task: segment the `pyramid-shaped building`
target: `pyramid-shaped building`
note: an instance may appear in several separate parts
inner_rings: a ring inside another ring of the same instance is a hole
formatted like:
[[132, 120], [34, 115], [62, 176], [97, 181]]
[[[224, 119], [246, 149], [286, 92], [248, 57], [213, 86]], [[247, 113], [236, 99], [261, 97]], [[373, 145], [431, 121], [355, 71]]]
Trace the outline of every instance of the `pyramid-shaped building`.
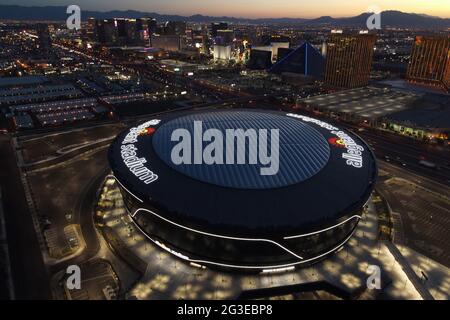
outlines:
[[318, 78], [323, 78], [324, 74], [325, 66], [325, 59], [319, 51], [315, 48], [308, 42], [302, 43], [302, 45], [283, 56], [279, 61], [270, 68], [269, 71], [275, 73], [279, 74], [284, 73], [295, 73]]

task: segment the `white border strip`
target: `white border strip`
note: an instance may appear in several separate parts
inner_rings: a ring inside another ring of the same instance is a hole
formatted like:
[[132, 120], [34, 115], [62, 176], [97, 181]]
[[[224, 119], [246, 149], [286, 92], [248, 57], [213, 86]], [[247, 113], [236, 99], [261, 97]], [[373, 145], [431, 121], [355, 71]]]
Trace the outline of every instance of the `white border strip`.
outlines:
[[106, 179], [111, 178], [113, 179], [121, 185], [123, 189], [124, 189], [135, 198], [140, 202], [143, 203], [143, 200], [142, 200], [138, 197], [135, 195], [124, 186], [114, 175], [108, 175], [107, 174]]
[[[321, 233], [330, 230], [339, 226], [355, 218], [361, 219], [363, 217], [359, 215], [354, 215], [349, 218], [337, 224], [330, 227], [309, 233], [284, 237], [283, 239], [287, 239], [286, 240], [295, 238], [304, 237], [311, 235]], [[177, 224], [160, 216], [155, 213], [148, 210], [150, 212], [163, 219], [180, 227], [188, 229], [192, 231], [209, 235], [215, 236], [232, 239], [234, 237], [230, 237], [219, 235], [208, 234], [208, 233], [192, 229]], [[123, 185], [114, 175], [108, 175], [107, 178], [112, 178], [120, 184], [125, 190], [142, 203], [143, 203], [143, 201], [135, 195], [132, 193], [125, 187]], [[147, 210], [143, 208], [141, 208], [137, 210], [131, 215], [133, 218], [140, 209]], [[369, 197], [364, 206], [370, 201], [370, 197]], [[240, 240], [245, 238], [234, 238]], [[252, 240], [250, 239], [246, 238], [248, 240]]]
[[213, 265], [230, 268], [245, 269], [258, 269], [256, 270], [265, 269], [273, 269], [289, 267], [309, 262], [318, 259], [327, 255], [334, 251], [336, 251], [339, 249], [352, 237], [356, 230], [356, 227], [350, 235], [344, 241], [334, 248], [322, 254], [312, 258], [305, 260], [293, 263], [281, 265], [261, 266], [246, 266], [227, 264], [219, 263], [211, 261], [190, 259], [189, 257], [182, 255], [176, 254], [171, 250], [157, 241], [153, 239], [143, 230], [141, 228], [132, 218], [133, 222], [140, 231], [150, 240], [161, 248], [175, 256], [185, 261], [191, 262], [199, 264]]
[[361, 219], [363, 217], [359, 215], [353, 215], [353, 216], [333, 226], [317, 231], [305, 234], [290, 236], [285, 237], [282, 239], [287, 239], [285, 240], [291, 239], [309, 236], [312, 235], [328, 231], [329, 230], [333, 229], [355, 218]]
[[145, 208], [138, 208], [131, 216], [134, 218], [138, 213], [142, 211], [150, 213], [161, 219], [174, 225], [181, 228], [197, 233], [213, 237], [221, 238], [225, 239], [243, 241], [266, 242], [273, 244], [279, 247], [294, 256], [301, 260], [304, 258], [293, 252], [273, 240], [265, 239], [242, 238], [237, 237], [225, 236], [201, 231], [187, 227], [171, 221], [163, 217], [152, 211]]
[[[168, 248], [162, 245], [148, 236], [146, 232], [132, 219], [134, 223], [143, 234], [154, 243], [168, 252], [184, 260], [196, 263], [204, 263], [217, 265], [226, 267], [254, 269], [261, 269], [276, 268], [293, 266], [297, 264], [305, 263], [319, 258], [330, 253], [345, 244], [351, 237], [356, 229], [352, 233], [348, 238], [344, 240], [341, 244], [327, 252], [318, 256], [303, 261], [304, 258], [298, 255], [276, 242], [268, 239], [262, 239], [242, 238], [226, 236], [209, 233], [184, 226], [171, 221], [161, 216], [150, 210], [144, 208], [140, 208], [130, 215], [134, 218], [138, 212], [142, 211], [150, 213], [163, 220], [181, 228], [197, 233], [219, 238], [242, 241], [249, 241], [266, 242], [274, 244], [302, 261], [285, 265], [277, 266], [264, 266], [260, 267], [258, 266], [254, 267], [222, 264], [209, 261], [199, 260], [195, 260], [179, 255], [175, 254]], [[355, 218], [361, 219], [362, 217], [358, 215], [355, 215], [333, 226], [317, 231], [305, 234], [284, 237], [285, 240], [296, 238], [303, 237], [324, 232], [335, 228]], [[143, 204], [143, 201], [131, 192], [113, 175], [108, 175], [107, 178], [112, 178], [116, 181], [129, 193], [135, 198]]]

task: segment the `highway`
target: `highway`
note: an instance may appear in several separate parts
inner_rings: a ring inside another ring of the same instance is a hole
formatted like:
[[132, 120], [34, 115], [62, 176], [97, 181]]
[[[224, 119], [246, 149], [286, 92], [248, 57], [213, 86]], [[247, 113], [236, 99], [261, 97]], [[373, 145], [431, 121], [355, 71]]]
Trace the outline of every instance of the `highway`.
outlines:
[[188, 90], [189, 94], [194, 94], [201, 97], [209, 102], [224, 99], [228, 99], [241, 95], [239, 94], [231, 94], [227, 92], [215, 90], [209, 86], [184, 75], [180, 74], [180, 75], [164, 70], [155, 64], [137, 65], [126, 65], [121, 61], [113, 61], [113, 56], [106, 60], [92, 54], [88, 54], [81, 51], [77, 48], [73, 48], [61, 43], [53, 43], [54, 46], [91, 60], [113, 65], [129, 72], [134, 72], [139, 75], [143, 75], [146, 79], [158, 84], [163, 87], [168, 86], [181, 90]]
[[15, 290], [15, 298], [28, 300], [41, 299], [50, 299], [49, 276], [45, 265], [43, 259], [28, 206], [16, 161], [13, 149], [10, 142], [10, 136], [0, 136], [0, 159], [2, 159], [2, 164], [0, 167], [0, 183], [2, 188], [5, 219], [7, 232], [12, 274]]
[[[332, 119], [307, 112], [303, 110], [295, 110], [295, 112], [322, 119], [322, 120], [348, 130], [361, 137], [365, 142], [369, 144], [378, 160], [381, 162], [386, 162], [402, 168], [414, 174], [426, 177], [447, 186], [450, 186], [450, 149], [442, 145], [434, 145], [409, 138], [395, 133], [369, 128], [362, 128], [358, 126], [341, 121]], [[429, 168], [419, 164], [422, 159], [436, 164], [436, 168]], [[284, 110], [293, 112], [285, 107]]]
[[[445, 185], [450, 186], [450, 151], [434, 145], [427, 145], [423, 143], [415, 141], [409, 138], [384, 132], [377, 132], [370, 130], [365, 130], [361, 132], [357, 132], [372, 148], [376, 156], [379, 160], [388, 162], [405, 169], [413, 173], [427, 177]], [[419, 160], [426, 160], [436, 164], [436, 168], [429, 168], [419, 164]]]

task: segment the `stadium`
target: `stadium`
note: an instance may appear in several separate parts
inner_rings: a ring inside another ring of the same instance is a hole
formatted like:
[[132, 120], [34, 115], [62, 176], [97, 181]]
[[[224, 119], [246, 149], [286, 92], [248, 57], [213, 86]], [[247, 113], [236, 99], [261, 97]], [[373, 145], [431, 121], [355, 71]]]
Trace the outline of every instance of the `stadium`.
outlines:
[[[229, 270], [258, 271], [288, 269], [312, 264], [339, 250], [352, 236], [376, 182], [377, 166], [371, 150], [358, 136], [323, 121], [306, 116], [275, 111], [229, 109], [176, 113], [153, 118], [118, 135], [111, 145], [108, 154], [110, 166], [121, 192], [126, 207], [136, 226], [153, 243], [181, 259], [196, 265]], [[192, 148], [180, 148], [181, 143]]]

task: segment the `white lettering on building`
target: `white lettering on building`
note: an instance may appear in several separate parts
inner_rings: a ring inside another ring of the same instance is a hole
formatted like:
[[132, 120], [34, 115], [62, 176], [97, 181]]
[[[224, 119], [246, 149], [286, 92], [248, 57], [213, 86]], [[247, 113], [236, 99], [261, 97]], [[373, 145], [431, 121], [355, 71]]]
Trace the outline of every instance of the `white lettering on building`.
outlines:
[[352, 166], [356, 168], [362, 168], [363, 164], [362, 152], [364, 151], [364, 148], [356, 143], [349, 135], [342, 131], [332, 131], [331, 133], [339, 137], [344, 143], [346, 149], [346, 152], [342, 154], [342, 158], [346, 159], [346, 164]]
[[128, 134], [127, 134], [122, 142], [121, 149], [121, 156], [125, 164], [133, 175], [138, 178], [146, 184], [150, 184], [158, 179], [158, 175], [146, 167], [147, 160], [144, 158], [139, 158], [137, 155], [137, 151], [138, 149], [135, 144], [140, 133], [145, 129], [151, 126], [154, 126], [160, 123], [160, 120], [155, 119], [146, 122], [136, 127], [131, 128]]
[[287, 116], [297, 118], [307, 122], [313, 123], [327, 130], [332, 134], [342, 140], [346, 150], [346, 152], [342, 154], [342, 158], [346, 160], [346, 164], [353, 167], [358, 168], [362, 168], [363, 164], [363, 160], [362, 153], [365, 149], [360, 145], [359, 145], [347, 134], [336, 127], [320, 120], [301, 115], [289, 113], [288, 112]]

